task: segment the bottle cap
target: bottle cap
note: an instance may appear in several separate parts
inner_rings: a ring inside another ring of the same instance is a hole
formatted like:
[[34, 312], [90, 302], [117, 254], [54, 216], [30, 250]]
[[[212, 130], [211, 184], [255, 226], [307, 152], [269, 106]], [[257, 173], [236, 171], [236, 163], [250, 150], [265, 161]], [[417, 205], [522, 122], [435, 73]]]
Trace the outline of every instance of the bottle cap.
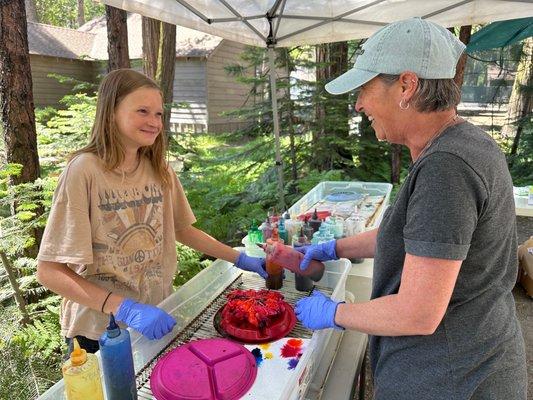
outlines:
[[87, 354], [85, 349], [80, 348], [80, 346], [76, 338], [73, 338], [73, 350], [70, 355], [70, 360], [72, 365], [76, 366], [83, 365], [87, 360]]
[[120, 334], [120, 328], [116, 322], [113, 313], [110, 313], [109, 325], [107, 327], [107, 336], [110, 338], [114, 338], [119, 336]]

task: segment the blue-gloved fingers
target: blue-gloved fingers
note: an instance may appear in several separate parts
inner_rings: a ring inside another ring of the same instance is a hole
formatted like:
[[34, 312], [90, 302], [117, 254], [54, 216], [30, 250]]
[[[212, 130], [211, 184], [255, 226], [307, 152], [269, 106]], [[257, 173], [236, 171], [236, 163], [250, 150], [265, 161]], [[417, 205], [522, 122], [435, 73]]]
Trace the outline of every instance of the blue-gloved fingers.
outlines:
[[124, 321], [127, 316], [129, 310], [135, 303], [135, 301], [131, 299], [127, 298], [120, 303], [119, 307], [115, 316], [116, 319], [120, 321]]
[[159, 324], [154, 331], [154, 335], [156, 339], [161, 339], [168, 331], [166, 330], [166, 326], [162, 325], [164, 324]]
[[305, 271], [308, 267], [313, 258], [312, 255], [313, 255], [312, 252], [308, 252], [304, 253], [304, 256], [300, 264], [300, 269], [303, 271]]
[[308, 245], [304, 246], [295, 247], [294, 249], [299, 252], [303, 254], [306, 254], [307, 251], [310, 246]]

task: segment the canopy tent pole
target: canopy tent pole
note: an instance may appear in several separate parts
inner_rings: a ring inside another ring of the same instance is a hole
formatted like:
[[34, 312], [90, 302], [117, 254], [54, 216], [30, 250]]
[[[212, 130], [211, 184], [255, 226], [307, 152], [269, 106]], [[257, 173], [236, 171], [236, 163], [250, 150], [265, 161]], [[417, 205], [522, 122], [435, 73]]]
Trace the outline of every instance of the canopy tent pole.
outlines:
[[270, 72], [271, 96], [275, 142], [275, 162], [278, 175], [278, 191], [280, 212], [285, 209], [285, 207], [283, 173], [283, 167], [281, 158], [279, 128], [279, 120], [277, 98], [276, 76], [275, 61], [275, 54], [273, 46], [269, 46], [268, 49], [269, 66]]

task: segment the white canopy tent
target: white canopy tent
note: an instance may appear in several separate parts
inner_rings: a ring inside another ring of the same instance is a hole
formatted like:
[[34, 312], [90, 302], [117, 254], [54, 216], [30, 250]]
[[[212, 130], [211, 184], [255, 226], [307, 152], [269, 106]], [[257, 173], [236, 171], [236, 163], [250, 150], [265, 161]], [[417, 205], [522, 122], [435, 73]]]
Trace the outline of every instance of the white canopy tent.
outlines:
[[495, 21], [533, 16], [533, 0], [329, 0], [99, 0], [109, 5], [169, 23], [179, 25], [250, 45], [268, 47], [270, 70], [276, 158], [278, 173], [279, 199], [280, 205], [284, 208], [283, 183], [283, 171], [281, 163], [279, 128], [274, 61], [274, 47], [287, 47], [299, 45], [334, 42], [368, 37], [379, 28], [389, 23], [411, 17], [423, 17], [446, 27], [475, 24], [482, 24]]

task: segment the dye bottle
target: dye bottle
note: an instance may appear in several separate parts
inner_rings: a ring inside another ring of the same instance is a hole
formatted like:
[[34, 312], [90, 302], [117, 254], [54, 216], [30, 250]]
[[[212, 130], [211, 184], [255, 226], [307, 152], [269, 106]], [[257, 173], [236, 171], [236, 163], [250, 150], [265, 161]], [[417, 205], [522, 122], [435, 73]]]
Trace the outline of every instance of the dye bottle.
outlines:
[[119, 327], [116, 323], [113, 314], [111, 314], [109, 324], [106, 330], [99, 339], [100, 352], [106, 392], [107, 400], [137, 400], [137, 396], [135, 376], [131, 344], [130, 335], [128, 331]]
[[65, 386], [65, 393], [67, 400], [102, 400], [104, 399], [100, 375], [99, 363], [97, 357], [93, 354], [87, 353], [85, 349], [80, 348], [78, 341], [75, 337], [73, 340], [73, 350], [68, 360], [62, 365], [62, 370]]
[[319, 229], [322, 223], [322, 222], [318, 217], [317, 209], [315, 209], [313, 214], [311, 218], [308, 221], [309, 225], [310, 225], [314, 232], [317, 232]]
[[262, 233], [257, 226], [255, 219], [254, 219], [251, 226], [249, 231], [248, 232], [248, 239], [251, 244], [261, 243], [263, 241], [263, 237]]
[[308, 239], [310, 242], [313, 238], [314, 231], [313, 229], [310, 225], [308, 221], [307, 220], [303, 226], [303, 233]]
[[272, 243], [267, 243], [266, 248], [267, 259], [279, 266], [286, 268], [297, 274], [309, 277], [314, 281], [319, 281], [323, 276], [325, 268], [324, 264], [316, 260], [312, 260], [306, 270], [300, 270], [300, 264], [304, 256], [303, 254], [290, 247], [285, 245], [281, 242], [274, 242]]
[[278, 221], [278, 234], [280, 239], [283, 240], [283, 243], [289, 243], [288, 236], [288, 231], [286, 230], [285, 223], [286, 220], [284, 218], [280, 218]]
[[334, 239], [334, 236], [330, 231], [326, 224], [322, 224], [324, 225], [321, 225], [318, 231], [313, 234], [312, 244], [317, 244], [329, 241]]
[[265, 242], [271, 237], [272, 233], [272, 226], [271, 226], [269, 217], [267, 217], [265, 221], [261, 226], [259, 229], [261, 230], [262, 234], [262, 238]]
[[[283, 267], [274, 260], [267, 252], [266, 257], [266, 269], [268, 276], [265, 282], [268, 289], [272, 289], [276, 290], [280, 289], [283, 285]], [[273, 228], [272, 232], [272, 236], [266, 241], [266, 247], [273, 246], [275, 242], [283, 245], [283, 241], [279, 237], [277, 228]]]

